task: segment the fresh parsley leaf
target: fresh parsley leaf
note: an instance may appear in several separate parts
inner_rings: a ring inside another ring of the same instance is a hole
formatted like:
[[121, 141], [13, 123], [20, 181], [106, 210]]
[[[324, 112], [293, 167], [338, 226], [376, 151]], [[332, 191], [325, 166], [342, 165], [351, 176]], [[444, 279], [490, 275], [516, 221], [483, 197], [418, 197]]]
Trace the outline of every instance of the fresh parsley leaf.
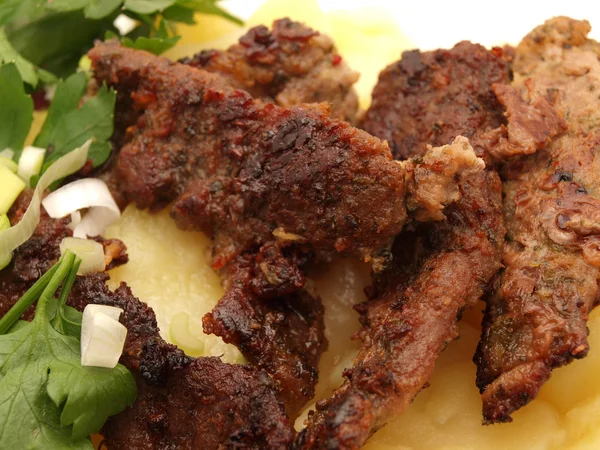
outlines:
[[141, 36], [137, 38], [135, 41], [126, 37], [122, 39], [123, 46], [147, 51], [152, 53], [158, 55], [173, 47], [180, 38], [180, 36], [176, 36], [168, 38], [161, 38], [159, 37], [149, 38]]
[[29, 83], [32, 87], [36, 87], [40, 78], [43, 82], [48, 83], [54, 82], [56, 79], [51, 73], [36, 67], [22, 56], [19, 53], [12, 45], [9, 41], [4, 28], [0, 28], [0, 63], [14, 63], [18, 69], [24, 82]]
[[217, 15], [229, 20], [239, 25], [243, 25], [243, 22], [238, 18], [230, 14], [226, 11], [217, 6], [218, 0], [177, 0], [177, 4], [182, 7], [191, 9], [197, 12], [208, 14]]
[[[65, 299], [78, 265], [73, 254], [68, 251], [44, 278], [46, 282], [38, 302], [33, 322], [17, 322], [7, 334], [0, 335], [0, 448], [55, 449], [93, 449], [88, 437], [90, 433], [97, 432], [109, 416], [119, 413], [134, 402], [137, 390], [134, 378], [128, 370], [119, 364], [113, 369], [83, 367], [80, 363], [80, 344], [77, 338], [60, 333], [52, 325], [51, 310], [56, 308], [57, 301], [52, 298], [59, 285], [67, 276], [60, 299]], [[31, 297], [32, 302], [40, 294], [30, 295], [33, 288], [24, 297]], [[58, 309], [64, 306], [58, 301]], [[9, 312], [7, 316], [18, 316]]]
[[44, 170], [55, 160], [86, 142], [89, 138], [95, 139], [88, 154], [95, 167], [101, 164], [109, 157], [111, 147], [108, 141], [113, 134], [113, 122], [116, 94], [114, 90], [102, 86], [98, 91], [97, 95], [87, 100], [80, 108], [67, 111], [57, 111], [59, 119], [51, 129], [43, 137], [42, 143], [47, 143], [50, 149], [44, 164]]
[[44, 0], [4, 0], [0, 2], [0, 26], [4, 25], [10, 22], [25, 18], [26, 17], [31, 19], [41, 14], [44, 9], [43, 6], [45, 2]]
[[21, 77], [18, 70], [14, 64], [7, 64], [0, 67], [0, 113], [0, 150], [6, 148], [10, 148], [14, 150], [22, 148], [29, 131], [33, 118], [33, 102], [30, 96], [26, 95]]
[[48, 9], [59, 11], [71, 11], [83, 9], [89, 2], [89, 0], [53, 0], [47, 3]]
[[98, 19], [106, 17], [110, 15], [122, 4], [122, 0], [88, 0], [88, 3], [84, 10], [85, 17], [92, 19]]
[[101, 20], [91, 20], [86, 18], [81, 10], [48, 14], [39, 19], [17, 24], [13, 24], [7, 28], [8, 39], [16, 51], [24, 58], [33, 64], [42, 67], [60, 77], [66, 77], [74, 73], [81, 56], [91, 48], [95, 39], [101, 39], [108, 30], [116, 30], [113, 25], [114, 17], [108, 17]]
[[53, 132], [65, 115], [77, 109], [81, 98], [84, 94], [87, 82], [86, 76], [83, 72], [79, 72], [64, 80], [59, 81], [56, 87], [55, 94], [50, 106], [44, 123], [34, 142], [35, 147], [47, 148], [50, 143], [50, 138]]
[[128, 10], [140, 14], [151, 14], [162, 10], [171, 6], [175, 3], [175, 0], [125, 0], [124, 7]]
[[187, 8], [177, 4], [176, 4], [168, 8], [163, 11], [163, 17], [170, 21], [183, 23], [192, 25], [196, 23], [194, 17], [195, 12], [193, 9]]

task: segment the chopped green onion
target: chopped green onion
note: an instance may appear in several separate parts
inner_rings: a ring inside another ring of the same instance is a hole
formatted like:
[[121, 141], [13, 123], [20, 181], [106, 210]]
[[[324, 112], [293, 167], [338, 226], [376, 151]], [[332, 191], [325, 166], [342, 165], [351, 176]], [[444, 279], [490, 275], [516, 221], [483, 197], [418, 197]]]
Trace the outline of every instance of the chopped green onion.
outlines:
[[84, 310], [82, 322], [81, 341], [81, 365], [110, 368], [115, 368], [122, 353], [127, 333], [126, 327], [117, 320], [123, 311], [121, 308], [102, 305], [88, 304]]
[[17, 173], [21, 179], [22, 179], [29, 185], [32, 176], [40, 174], [44, 160], [46, 149], [30, 146], [24, 148], [19, 159]]
[[[16, 199], [25, 187], [25, 183], [15, 174], [10, 169], [5, 166], [0, 164], [0, 214], [6, 214]], [[0, 260], [2, 259], [0, 252]]]
[[[69, 267], [73, 264], [74, 256], [71, 252], [68, 252], [31, 287], [17, 302], [0, 320], [0, 335], [6, 334], [19, 318], [32, 304], [36, 302], [42, 293], [46, 290], [50, 282], [54, 279], [55, 275], [59, 268], [68, 265]], [[63, 279], [59, 277], [58, 285]]]
[[[66, 154], [54, 162], [40, 178], [33, 194], [31, 202], [20, 222], [6, 230], [0, 232], [0, 262], [10, 261], [12, 252], [30, 238], [34, 232], [39, 222], [40, 216], [41, 198], [45, 189], [54, 182], [74, 173], [82, 167], [87, 160], [88, 152], [91, 140], [88, 140], [84, 145]], [[4, 168], [11, 176], [15, 176], [8, 169]], [[0, 269], [4, 267], [0, 265]]]
[[0, 165], [6, 167], [14, 173], [17, 171], [17, 164], [10, 158], [0, 155]]
[[187, 354], [195, 357], [202, 356], [205, 347], [204, 343], [200, 337], [195, 335], [191, 332], [189, 316], [186, 312], [179, 312], [172, 317], [170, 328], [171, 341], [184, 351]]
[[89, 239], [83, 239], [71, 237], [67, 237], [62, 240], [60, 247], [61, 254], [64, 254], [68, 249], [77, 255], [82, 260], [77, 274], [85, 276], [94, 273], [100, 272], [105, 270], [104, 250], [102, 244]]

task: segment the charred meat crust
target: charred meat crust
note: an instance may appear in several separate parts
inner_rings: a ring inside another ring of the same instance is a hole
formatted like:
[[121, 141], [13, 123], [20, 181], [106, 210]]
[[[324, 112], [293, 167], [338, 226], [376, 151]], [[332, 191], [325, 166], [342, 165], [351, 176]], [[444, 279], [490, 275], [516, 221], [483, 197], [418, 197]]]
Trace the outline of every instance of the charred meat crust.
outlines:
[[404, 159], [425, 153], [427, 145], [438, 146], [449, 144], [458, 135], [466, 136], [479, 156], [488, 156], [484, 150], [489, 147], [486, 137], [481, 131], [499, 129], [505, 122], [502, 108], [492, 90], [493, 83], [506, 83], [510, 77], [510, 53], [496, 47], [490, 51], [479, 45], [464, 41], [449, 50], [438, 50], [430, 52], [405, 51], [401, 60], [388, 66], [381, 74], [372, 95], [373, 100], [360, 125], [365, 131], [388, 141], [395, 159]]
[[[457, 337], [457, 322], [463, 311], [475, 304], [500, 266], [505, 231], [502, 214], [501, 181], [493, 168], [489, 165], [487, 171], [473, 173], [461, 180], [456, 203], [445, 209], [446, 221], [419, 225], [414, 231], [401, 234], [394, 241], [392, 267], [374, 278], [367, 302], [357, 306], [363, 327], [359, 334], [362, 344], [354, 366], [345, 371], [346, 382], [331, 397], [318, 403], [295, 444], [297, 448], [334, 448], [357, 449], [393, 416], [402, 413], [419, 391], [425, 387], [438, 357], [448, 342]], [[363, 123], [368, 130], [388, 139], [398, 158], [422, 154], [429, 143], [446, 144], [461, 132], [478, 146], [477, 153], [488, 161], [492, 160], [490, 153], [502, 140], [489, 138], [494, 132], [504, 139], [505, 121], [493, 90], [494, 83], [509, 83], [510, 69], [501, 50], [488, 51], [477, 45], [464, 42], [451, 49], [424, 53], [407, 51], [400, 62], [393, 64], [384, 71], [374, 92], [373, 104]]]
[[294, 433], [278, 395], [279, 388], [265, 371], [251, 365], [244, 366], [225, 364], [215, 357], [189, 358], [181, 350], [161, 340], [153, 311], [133, 296], [130, 289], [123, 283], [114, 293], [105, 286], [108, 275], [99, 274], [78, 278], [69, 297], [69, 303], [80, 311], [89, 303], [117, 306], [124, 310], [120, 320], [129, 329], [121, 362], [135, 375], [138, 386], [138, 396], [133, 406], [108, 420], [101, 432], [108, 448], [119, 448], [155, 450], [168, 448], [189, 449], [221, 449], [225, 448], [250, 449], [288, 449], [293, 439]]
[[358, 109], [358, 98], [352, 87], [359, 75], [350, 69], [336, 50], [332, 41], [329, 37], [311, 29], [303, 24], [285, 18], [274, 21], [271, 31], [263, 25], [252, 28], [237, 43], [226, 50], [205, 50], [189, 58], [183, 58], [180, 62], [212, 72], [218, 73], [225, 78], [231, 86], [248, 91], [254, 98], [284, 107], [291, 107], [306, 103], [316, 103], [325, 102], [331, 104], [332, 115], [337, 118], [353, 122]]
[[504, 230], [501, 213], [501, 183], [495, 171], [483, 171], [466, 178], [461, 187], [462, 199], [447, 209], [447, 221], [420, 225], [417, 231], [404, 233], [398, 237], [393, 249], [393, 267], [375, 279], [369, 301], [357, 306], [363, 327], [359, 334], [362, 344], [354, 366], [345, 371], [346, 382], [331, 397], [318, 403], [316, 409], [296, 442], [296, 448], [333, 448], [356, 449], [362, 447], [371, 434], [385, 424], [390, 418], [403, 412], [418, 392], [424, 387], [432, 372], [437, 358], [448, 342], [457, 337], [457, 320], [465, 309], [473, 306], [482, 295], [490, 279], [499, 268]]
[[224, 274], [226, 293], [214, 309], [203, 318], [204, 331], [222, 337], [225, 342], [235, 344], [250, 363], [265, 369], [279, 383], [289, 417], [295, 418], [302, 408], [314, 395], [315, 386], [318, 379], [318, 367], [321, 355], [326, 350], [327, 342], [324, 333], [323, 306], [320, 299], [313, 297], [303, 289], [305, 277], [298, 267], [302, 264], [294, 253], [284, 256], [278, 246], [274, 244], [263, 247], [257, 255], [245, 255], [230, 264]]
[[245, 92], [231, 88], [222, 77], [111, 43], [103, 43], [90, 51], [96, 78], [130, 94], [134, 108], [144, 111], [134, 123], [116, 125], [127, 129], [127, 141], [121, 149], [116, 169], [120, 180], [120, 188], [127, 198], [143, 208], [159, 208], [175, 200], [172, 213], [181, 228], [202, 230], [215, 237], [215, 267], [220, 268], [236, 256], [273, 239], [272, 232], [279, 228], [299, 236], [315, 247], [328, 252], [354, 254], [368, 259], [388, 245], [405, 222], [403, 169], [391, 160], [388, 146], [377, 139], [342, 122], [331, 119], [319, 108], [284, 109], [254, 100]]
[[[482, 338], [474, 359], [478, 367], [477, 382], [482, 393], [484, 421], [488, 423], [511, 421], [510, 414], [533, 399], [553, 369], [585, 356], [589, 349], [586, 324], [589, 312], [599, 301], [600, 256], [599, 243], [600, 193], [597, 176], [600, 166], [597, 149], [600, 144], [598, 97], [589, 93], [598, 89], [600, 45], [585, 37], [591, 28], [587, 22], [557, 16], [534, 30], [516, 47], [512, 89], [529, 102], [542, 99], [556, 109], [564, 121], [539, 127], [536, 131], [539, 136], [565, 133], [544, 142], [542, 151], [512, 161], [503, 168], [505, 202], [504, 209], [508, 231], [508, 242], [503, 262], [506, 267], [497, 281], [496, 292], [488, 298]], [[499, 98], [510, 106], [511, 98]], [[512, 112], [518, 119], [519, 111]]]

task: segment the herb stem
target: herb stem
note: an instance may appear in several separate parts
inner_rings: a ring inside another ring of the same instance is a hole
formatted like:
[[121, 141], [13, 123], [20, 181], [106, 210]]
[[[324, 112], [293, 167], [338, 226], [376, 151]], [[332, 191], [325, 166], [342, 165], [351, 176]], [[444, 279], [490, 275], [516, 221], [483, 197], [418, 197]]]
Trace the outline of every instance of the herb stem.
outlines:
[[67, 250], [59, 261], [59, 265], [54, 275], [50, 280], [45, 288], [39, 298], [34, 321], [41, 320], [47, 320], [46, 313], [46, 307], [48, 302], [54, 295], [54, 294], [64, 279], [69, 275], [75, 259], [75, 255], [72, 251]]
[[74, 261], [72, 265], [70, 270], [61, 290], [60, 295], [58, 299], [59, 305], [59, 311], [62, 311], [62, 307], [64, 307], [76, 277], [78, 271], [82, 261], [83, 260], [75, 255]]
[[6, 334], [6, 333], [26, 310], [36, 301], [56, 272], [61, 262], [59, 261], [40, 278], [19, 300], [0, 320], [0, 335]]

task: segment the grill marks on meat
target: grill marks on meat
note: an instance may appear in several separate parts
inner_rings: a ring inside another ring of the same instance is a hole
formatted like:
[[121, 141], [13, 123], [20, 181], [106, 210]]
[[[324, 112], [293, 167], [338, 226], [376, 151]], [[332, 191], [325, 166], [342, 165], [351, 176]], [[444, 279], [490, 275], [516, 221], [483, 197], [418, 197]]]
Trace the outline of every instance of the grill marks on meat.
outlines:
[[134, 405], [118, 415], [110, 418], [101, 431], [109, 448], [156, 450], [168, 448], [189, 449], [216, 449], [231, 448], [258, 449], [288, 449], [293, 439], [293, 429], [277, 396], [278, 388], [266, 372], [256, 367], [225, 364], [215, 357], [193, 359], [160, 338], [154, 312], [146, 305], [133, 296], [129, 288], [123, 284], [114, 292], [105, 287], [106, 273], [78, 278], [69, 297], [69, 303], [80, 311], [89, 303], [117, 306], [125, 310], [119, 320], [129, 329], [121, 362], [136, 376], [138, 396]]
[[374, 87], [372, 104], [362, 121], [361, 128], [389, 142], [395, 159], [404, 159], [425, 153], [428, 145], [438, 146], [450, 144], [458, 134], [467, 137], [478, 155], [483, 156], [505, 133], [503, 111], [491, 87], [496, 83], [506, 83], [510, 76], [510, 55], [498, 47], [490, 51], [481, 46], [464, 41], [449, 50], [439, 50], [423, 53], [417, 50], [404, 52], [401, 60], [388, 66], [380, 75], [378, 84]]
[[222, 75], [231, 86], [247, 91], [255, 98], [284, 107], [291, 107], [306, 103], [326, 102], [331, 104], [333, 117], [353, 122], [358, 108], [358, 98], [352, 87], [359, 77], [358, 73], [352, 71], [337, 52], [332, 41], [329, 37], [311, 29], [300, 23], [285, 18], [274, 21], [271, 32], [266, 26], [256, 26], [239, 39], [239, 43], [224, 51], [218, 50], [205, 50], [191, 58], [184, 58], [181, 62]]
[[[503, 225], [501, 183], [496, 172], [488, 166], [488, 170], [474, 173], [460, 181], [455, 203], [445, 210], [447, 221], [421, 224], [411, 232], [405, 232], [397, 237], [393, 249], [392, 268], [376, 276], [367, 302], [358, 306], [363, 328], [359, 333], [362, 345], [353, 367], [345, 371], [346, 382], [331, 397], [319, 403], [296, 443], [297, 448], [334, 448], [357, 449], [393, 416], [402, 413], [420, 390], [425, 387], [438, 357], [448, 342], [457, 337], [457, 321], [463, 311], [475, 304], [500, 266], [505, 229]], [[509, 67], [500, 48], [489, 52], [480, 46], [464, 42], [449, 50], [440, 50], [428, 53], [408, 52], [403, 55], [403, 60], [390, 66], [382, 73], [374, 94], [373, 105], [363, 124], [367, 130], [388, 139], [397, 156], [404, 157], [423, 153], [430, 142], [445, 143], [461, 132], [477, 145], [478, 154], [491, 161], [490, 153], [503, 143], [504, 120], [493, 90], [494, 83], [508, 83], [510, 78]], [[459, 137], [453, 145], [463, 145], [467, 139]], [[495, 134], [502, 139], [490, 139]]]
[[[504, 204], [509, 241], [504, 259], [505, 269], [496, 284], [496, 294], [488, 298], [482, 338], [475, 359], [478, 366], [477, 383], [482, 392], [484, 420], [488, 423], [510, 421], [510, 414], [533, 399], [554, 368], [586, 356], [588, 349], [586, 321], [589, 312], [599, 300], [600, 258], [599, 247], [600, 189], [598, 178], [599, 169], [600, 122], [598, 97], [594, 92], [600, 88], [600, 45], [585, 38], [590, 28], [588, 22], [559, 17], [550, 20], [530, 33], [515, 50], [515, 77], [513, 88], [525, 99], [542, 98], [553, 105], [566, 120], [569, 129], [534, 155], [520, 158], [505, 167]], [[558, 128], [564, 132], [564, 123]]]
[[213, 310], [203, 318], [204, 332], [221, 336], [225, 342], [235, 344], [241, 351], [249, 362], [263, 368], [275, 378], [281, 387], [281, 394], [290, 417], [296, 417], [303, 405], [313, 398], [318, 375], [318, 366], [321, 355], [328, 345], [324, 333], [323, 306], [319, 298], [314, 298], [302, 288], [307, 280], [299, 268], [296, 254], [287, 259], [276, 244], [262, 248], [258, 255], [243, 255], [225, 270], [226, 293]]

